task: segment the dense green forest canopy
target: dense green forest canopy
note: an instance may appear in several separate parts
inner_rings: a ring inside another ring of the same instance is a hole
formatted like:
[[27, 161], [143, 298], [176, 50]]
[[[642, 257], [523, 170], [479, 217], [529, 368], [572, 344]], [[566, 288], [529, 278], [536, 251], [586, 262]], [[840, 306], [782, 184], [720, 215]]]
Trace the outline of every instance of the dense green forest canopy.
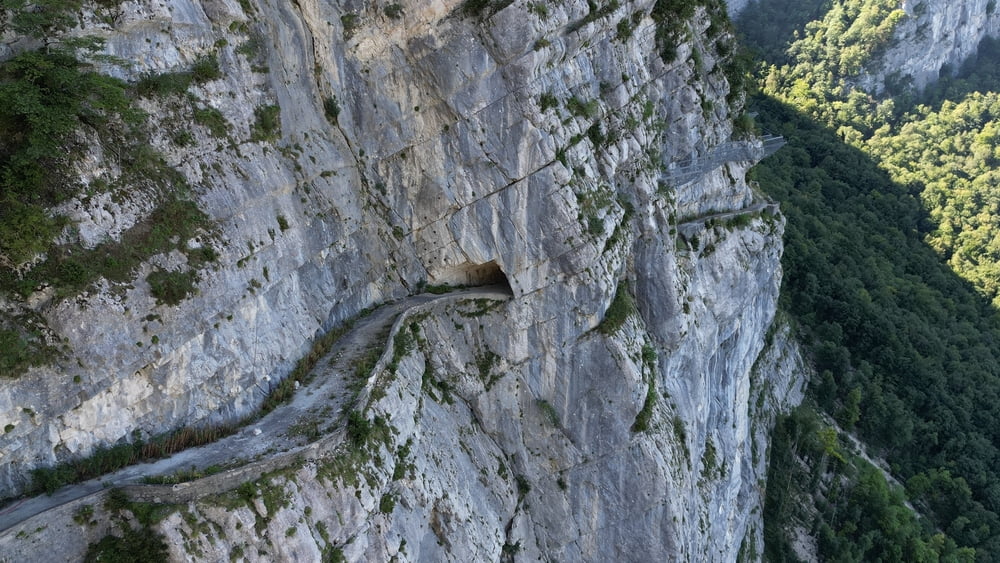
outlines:
[[[1000, 340], [1000, 318], [969, 284], [955, 275], [923, 241], [915, 226], [926, 218], [918, 200], [861, 152], [843, 143], [834, 133], [790, 107], [767, 99], [757, 101], [763, 127], [785, 135], [790, 144], [754, 170], [759, 184], [780, 201], [787, 219], [782, 306], [799, 322], [809, 338], [820, 377], [810, 385], [816, 404], [848, 430], [853, 422], [867, 442], [886, 455], [898, 477], [922, 485], [909, 490], [911, 498], [935, 517], [937, 526], [961, 545], [978, 548], [983, 553], [1000, 553], [1000, 521], [996, 517], [1000, 430], [994, 422], [1000, 414], [996, 342]], [[843, 518], [842, 514], [823, 521], [828, 525]], [[851, 413], [852, 393], [856, 398], [856, 413]], [[868, 560], [873, 553], [863, 551], [860, 560]], [[845, 555], [839, 548], [826, 555]]]
[[[973, 548], [961, 548], [946, 534], [929, 526], [907, 506], [905, 493], [900, 487], [888, 481], [880, 470], [840, 447], [836, 430], [826, 425], [813, 409], [802, 407], [778, 421], [772, 435], [771, 468], [765, 505], [765, 561], [789, 561], [797, 559], [787, 539], [791, 522], [802, 521], [815, 540], [818, 553], [825, 560], [848, 561], [941, 561], [971, 563], [976, 560]], [[802, 510], [802, 496], [815, 495], [815, 514]]]
[[821, 19], [823, 15], [830, 7], [831, 0], [767, 0], [763, 5], [753, 4], [741, 13], [738, 20], [739, 30], [745, 44], [753, 46], [759, 59], [775, 65], [784, 65], [791, 62], [791, 58], [786, 51], [791, 42], [803, 33], [807, 23]]
[[[895, 519], [897, 531], [920, 526], [894, 538], [887, 527], [867, 537], [857, 529], [885, 507], [894, 496], [831, 496], [819, 482], [827, 463], [842, 475], [845, 490], [875, 486], [865, 464], [818, 455], [808, 471], [779, 455], [772, 458], [772, 477], [811, 484], [826, 491], [813, 511], [789, 511], [780, 487], [769, 487], [769, 554], [779, 561], [791, 555], [776, 518], [798, 518], [817, 539], [822, 557], [840, 560], [961, 560], [969, 555], [949, 543], [976, 549], [976, 561], [1000, 559], [1000, 319], [996, 309], [1000, 268], [1000, 188], [997, 175], [1000, 104], [997, 43], [986, 39], [976, 57], [922, 93], [894, 76], [881, 96], [858, 89], [852, 82], [894, 41], [892, 32], [905, 16], [893, 0], [844, 0], [804, 3], [798, 8], [786, 0], [761, 0], [738, 25], [762, 58], [758, 77], [762, 94], [755, 102], [762, 127], [786, 137], [790, 144], [755, 169], [759, 184], [781, 203], [787, 218], [783, 307], [794, 316], [811, 347], [819, 376], [811, 385], [812, 404], [847, 431], [853, 428], [891, 464], [892, 473], [906, 485], [906, 496], [931, 522]], [[781, 432], [776, 436], [776, 452], [780, 452]]]
[[[957, 273], [974, 284], [980, 291], [1000, 306], [1000, 238], [997, 234], [1000, 217], [998, 175], [995, 169], [1000, 153], [996, 150], [1000, 121], [997, 89], [1000, 85], [1000, 47], [995, 39], [984, 39], [976, 56], [969, 60], [954, 77], [946, 67], [944, 78], [925, 92], [915, 92], [904, 78], [889, 75], [886, 90], [880, 95], [857, 88], [852, 82], [878, 55], [891, 41], [891, 32], [906, 15], [890, 0], [852, 0], [834, 3], [822, 19], [804, 24], [804, 37], [784, 44], [774, 35], [753, 37], [762, 41], [761, 52], [772, 52], [784, 46], [784, 65], [765, 60], [761, 67], [762, 91], [796, 107], [836, 131], [842, 139], [867, 152], [900, 183], [911, 187], [924, 203], [934, 224], [923, 225], [927, 242], [945, 258]], [[756, 19], [765, 18], [770, 4], [764, 1], [754, 13]]]

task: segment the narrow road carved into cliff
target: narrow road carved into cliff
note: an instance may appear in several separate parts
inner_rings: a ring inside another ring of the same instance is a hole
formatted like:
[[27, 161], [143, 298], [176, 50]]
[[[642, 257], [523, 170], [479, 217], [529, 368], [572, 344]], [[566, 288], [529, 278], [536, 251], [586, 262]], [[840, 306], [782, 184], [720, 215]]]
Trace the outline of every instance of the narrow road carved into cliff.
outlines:
[[737, 161], [749, 161], [758, 162], [780, 149], [785, 143], [784, 138], [776, 135], [766, 134], [752, 141], [745, 140], [724, 142], [710, 149], [706, 154], [699, 156], [693, 155], [683, 162], [674, 164], [663, 176], [663, 180], [675, 188], [692, 183], [700, 179], [709, 172], [727, 163]]
[[[156, 492], [189, 490], [191, 497], [199, 494], [198, 480], [204, 485], [238, 480], [251, 480], [276, 464], [281, 465], [323, 438], [335, 433], [342, 434], [344, 417], [354, 406], [355, 389], [371, 377], [371, 373], [357, 375], [357, 366], [373, 353], [385, 353], [391, 328], [398, 318], [415, 307], [443, 299], [510, 299], [509, 289], [497, 286], [485, 286], [457, 291], [441, 295], [423, 294], [412, 296], [380, 307], [368, 316], [358, 320], [353, 328], [338, 339], [326, 356], [318, 362], [310, 383], [297, 391], [292, 400], [234, 434], [212, 443], [186, 450], [153, 462], [134, 465], [96, 479], [64, 487], [52, 494], [16, 500], [0, 509], [0, 535], [28, 519], [65, 504], [98, 494], [112, 487], [127, 487], [130, 493], [150, 490], [150, 497]], [[145, 477], [170, 475], [181, 471], [202, 470], [211, 466], [220, 466], [233, 468], [219, 474], [170, 487], [142, 484]]]
[[700, 224], [706, 223], [713, 220], [724, 220], [738, 216], [761, 212], [765, 212], [772, 215], [778, 214], [779, 204], [772, 202], [760, 202], [744, 208], [721, 212], [714, 213], [688, 218], [684, 218], [677, 223], [678, 227], [689, 225]]

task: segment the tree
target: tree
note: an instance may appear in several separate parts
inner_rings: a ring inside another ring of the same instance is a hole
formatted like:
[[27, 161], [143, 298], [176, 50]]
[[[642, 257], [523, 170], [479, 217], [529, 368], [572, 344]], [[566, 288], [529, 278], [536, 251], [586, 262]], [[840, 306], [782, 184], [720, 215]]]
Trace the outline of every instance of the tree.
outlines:
[[844, 407], [841, 411], [838, 420], [844, 430], [851, 431], [860, 418], [860, 407], [862, 395], [860, 387], [854, 387], [848, 394]]

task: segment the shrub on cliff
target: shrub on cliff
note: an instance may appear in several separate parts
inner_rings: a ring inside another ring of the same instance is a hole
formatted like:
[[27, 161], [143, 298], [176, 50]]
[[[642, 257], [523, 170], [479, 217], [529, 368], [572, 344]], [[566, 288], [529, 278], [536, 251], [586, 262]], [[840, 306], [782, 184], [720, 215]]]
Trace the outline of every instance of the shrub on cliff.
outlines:
[[61, 51], [45, 52], [23, 52], [0, 65], [0, 202], [0, 255], [13, 265], [21, 264], [44, 250], [60, 228], [59, 222], [44, 211], [45, 207], [61, 202], [71, 195], [77, 186], [65, 178], [76, 130], [86, 127], [100, 132], [123, 118], [123, 123], [136, 123], [140, 114], [130, 108], [124, 82], [92, 71], [70, 54]]
[[158, 270], [147, 275], [151, 293], [156, 298], [158, 302], [170, 305], [177, 305], [195, 291], [194, 287], [198, 277], [194, 271], [187, 271], [183, 272]]
[[78, 24], [77, 12], [82, 8], [82, 0], [0, 0], [0, 34], [8, 30], [36, 38], [44, 38], [74, 27]]
[[628, 317], [636, 311], [635, 303], [629, 291], [629, 287], [627, 282], [620, 282], [615, 295], [605, 314], [604, 318], [597, 329], [604, 334], [609, 335], [615, 332], [624, 324]]

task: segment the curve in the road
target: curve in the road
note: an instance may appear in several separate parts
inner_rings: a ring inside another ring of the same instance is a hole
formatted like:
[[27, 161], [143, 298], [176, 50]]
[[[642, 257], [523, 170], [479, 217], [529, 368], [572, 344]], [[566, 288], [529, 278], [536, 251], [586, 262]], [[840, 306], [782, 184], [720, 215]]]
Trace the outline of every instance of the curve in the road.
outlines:
[[[183, 451], [154, 462], [134, 465], [96, 479], [64, 487], [51, 495], [19, 499], [0, 509], [0, 539], [26, 524], [30, 527], [53, 511], [71, 511], [83, 504], [101, 501], [110, 488], [121, 488], [135, 501], [166, 503], [184, 503], [208, 494], [227, 490], [303, 459], [313, 458], [338, 446], [344, 440], [343, 415], [370, 391], [375, 375], [391, 361], [393, 339], [408, 317], [431, 304], [439, 304], [444, 301], [482, 298], [504, 300], [511, 298], [510, 289], [497, 286], [488, 286], [457, 291], [442, 295], [420, 294], [383, 306], [367, 317], [358, 321], [352, 329], [343, 335], [314, 369], [319, 371], [309, 384], [298, 390], [293, 399], [237, 433], [212, 443]], [[142, 478], [232, 461], [237, 455], [253, 460], [240, 466], [205, 477], [173, 485], [142, 484]], [[364, 389], [359, 393], [348, 388], [352, 380], [357, 380], [352, 368], [379, 343], [372, 342], [392, 324], [382, 346], [380, 358], [368, 375]], [[301, 437], [295, 442], [295, 424], [332, 423], [323, 437], [310, 441]], [[284, 449], [277, 451], [277, 444], [282, 444]]]

